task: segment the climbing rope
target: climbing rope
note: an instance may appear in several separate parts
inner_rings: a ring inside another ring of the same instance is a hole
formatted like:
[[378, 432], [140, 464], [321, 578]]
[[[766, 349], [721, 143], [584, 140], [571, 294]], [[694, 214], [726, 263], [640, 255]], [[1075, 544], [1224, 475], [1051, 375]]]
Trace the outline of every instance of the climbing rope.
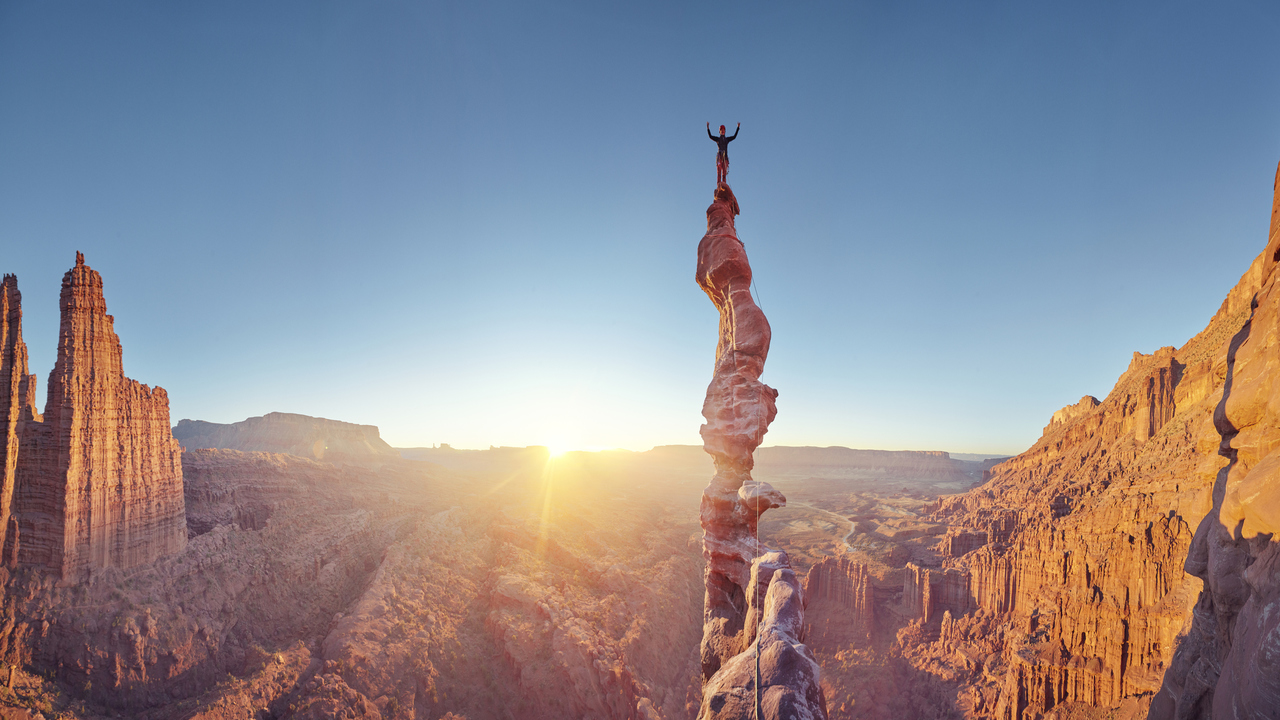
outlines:
[[[755, 720], [762, 720], [760, 658], [760, 639], [762, 634], [763, 616], [763, 609], [758, 607], [762, 616], [757, 622], [755, 645]], [[759, 532], [760, 510], [760, 494], [756, 487], [756, 514], [755, 529], [757, 586], [755, 590], [757, 596], [756, 600], [758, 605], [760, 574], [760, 549]]]
[[[762, 720], [760, 657], [760, 642], [763, 626], [763, 607], [758, 607], [761, 616], [757, 623], [755, 645], [755, 720]], [[755, 529], [757, 586], [756, 590], [757, 596], [756, 601], [759, 602], [760, 563], [761, 549], [759, 538], [760, 506], [760, 497], [757, 487], [756, 500], [756, 514]], [[757, 307], [763, 312], [757, 284], [753, 273], [751, 288]]]

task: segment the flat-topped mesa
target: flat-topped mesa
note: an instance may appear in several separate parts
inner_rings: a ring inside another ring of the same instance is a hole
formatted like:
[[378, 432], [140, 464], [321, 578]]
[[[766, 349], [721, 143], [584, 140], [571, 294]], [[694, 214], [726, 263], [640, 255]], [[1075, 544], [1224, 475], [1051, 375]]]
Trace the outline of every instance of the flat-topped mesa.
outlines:
[[50, 374], [44, 420], [26, 423], [21, 436], [16, 475], [15, 509], [20, 535], [16, 556], [21, 564], [54, 568], [65, 578], [78, 579], [95, 568], [131, 568], [183, 549], [187, 540], [179, 444], [171, 437], [167, 393], [161, 388], [154, 389], [123, 376], [122, 351], [103, 297], [101, 276], [86, 265], [79, 252], [75, 266], [64, 275], [60, 299], [61, 322], [56, 363]]
[[[772, 337], [767, 319], [751, 297], [751, 269], [733, 222], [740, 208], [728, 184], [720, 183], [707, 213], [708, 229], [698, 248], [696, 279], [721, 314], [713, 377], [704, 400], [702, 435], [705, 450], [714, 458], [716, 474], [703, 493], [700, 510], [705, 568], [704, 634], [700, 650], [705, 689], [699, 719], [755, 718], [757, 699], [764, 718], [798, 717], [826, 718], [825, 701], [818, 683], [819, 667], [803, 643], [803, 591], [785, 553], [762, 546], [755, 537], [759, 517], [765, 510], [785, 506], [785, 497], [767, 483], [752, 480], [753, 457], [776, 413], [776, 391], [760, 381]], [[756, 643], [759, 637], [758, 690]]]
[[401, 458], [399, 452], [381, 439], [378, 428], [372, 425], [361, 425], [291, 413], [272, 412], [262, 416], [249, 418], [241, 422], [224, 424], [183, 419], [173, 430], [174, 436], [186, 450], [202, 449], [230, 449], [248, 452], [282, 453], [340, 464], [372, 465]]
[[15, 275], [5, 275], [0, 283], [0, 474], [0, 548], [4, 549], [0, 557], [0, 562], [7, 566], [14, 566], [13, 546], [16, 534], [16, 520], [12, 514], [16, 472], [21, 435], [27, 422], [41, 420], [35, 408], [36, 377], [28, 374], [28, 355], [21, 331], [21, 297]]

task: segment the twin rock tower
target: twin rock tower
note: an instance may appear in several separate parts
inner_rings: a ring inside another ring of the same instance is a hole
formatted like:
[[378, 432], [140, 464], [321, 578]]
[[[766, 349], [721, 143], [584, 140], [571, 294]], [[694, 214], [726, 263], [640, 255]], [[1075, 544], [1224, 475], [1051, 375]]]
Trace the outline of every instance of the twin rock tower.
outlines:
[[700, 427], [705, 449], [714, 459], [716, 473], [702, 495], [700, 514], [705, 559], [704, 634], [700, 649], [704, 685], [699, 720], [814, 720], [827, 718], [817, 663], [804, 641], [804, 600], [802, 587], [784, 552], [760, 546], [756, 527], [764, 510], [785, 506], [784, 496], [767, 483], [752, 479], [753, 455], [775, 417], [777, 391], [760, 381], [772, 337], [768, 321], [751, 296], [752, 273], [743, 244], [737, 237], [734, 219], [740, 207], [728, 183], [719, 182], [707, 214], [707, 230], [698, 247], [696, 280], [720, 313], [715, 366], [702, 411], [707, 423]]
[[0, 286], [0, 501], [0, 539], [3, 567], [36, 566], [54, 570], [66, 581], [79, 581], [98, 569], [135, 567], [184, 549], [187, 539], [180, 444], [171, 435], [167, 393], [123, 376], [122, 349], [105, 305], [101, 275], [84, 264], [83, 254], [77, 253], [76, 265], [63, 276], [60, 299], [60, 332], [55, 366], [49, 377], [44, 415], [35, 411], [36, 377], [28, 373], [28, 355], [21, 331], [21, 299], [15, 275], [5, 275]]

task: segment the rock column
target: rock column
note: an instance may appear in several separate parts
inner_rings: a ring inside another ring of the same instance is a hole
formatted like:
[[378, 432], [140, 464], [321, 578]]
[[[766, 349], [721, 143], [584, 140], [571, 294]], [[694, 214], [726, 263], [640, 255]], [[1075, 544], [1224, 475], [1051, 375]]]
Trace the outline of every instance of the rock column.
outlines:
[[719, 333], [713, 377], [705, 397], [701, 433], [706, 451], [713, 456], [716, 472], [700, 501], [706, 588], [701, 662], [704, 678], [704, 696], [699, 718], [755, 718], [757, 700], [764, 718], [826, 718], [825, 701], [818, 683], [819, 668], [811, 653], [803, 644], [803, 590], [784, 553], [758, 545], [755, 528], [763, 511], [785, 505], [785, 497], [767, 483], [752, 480], [753, 455], [776, 414], [776, 391], [760, 381], [771, 340], [770, 325], [750, 295], [751, 269], [733, 221], [740, 209], [730, 186], [720, 182], [707, 213], [707, 230], [698, 247], [696, 280], [720, 313]]
[[36, 377], [28, 374], [28, 355], [21, 331], [21, 298], [15, 275], [5, 275], [0, 285], [0, 548], [5, 548], [3, 555], [5, 565], [12, 566], [16, 539], [16, 520], [12, 513], [20, 440], [27, 422], [41, 419], [35, 412], [34, 396], [36, 387]]
[[16, 469], [16, 510], [22, 540], [17, 553], [19, 563], [51, 567], [70, 579], [78, 579], [95, 568], [131, 568], [185, 548], [186, 528], [179, 445], [170, 430], [167, 393], [161, 388], [154, 389], [123, 376], [122, 349], [105, 306], [101, 276], [86, 265], [78, 252], [75, 266], [64, 275], [60, 299], [61, 323], [56, 365], [50, 376], [43, 422], [27, 422], [22, 431]]

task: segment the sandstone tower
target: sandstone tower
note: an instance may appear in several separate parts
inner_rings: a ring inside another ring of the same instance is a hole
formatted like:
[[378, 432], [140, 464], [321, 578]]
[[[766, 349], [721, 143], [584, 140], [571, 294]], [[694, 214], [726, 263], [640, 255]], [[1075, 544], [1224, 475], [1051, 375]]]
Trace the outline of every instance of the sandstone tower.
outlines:
[[696, 280], [721, 314], [714, 372], [704, 400], [702, 435], [705, 450], [713, 456], [716, 472], [702, 496], [700, 512], [705, 566], [704, 631], [700, 654], [705, 688], [698, 720], [730, 720], [828, 717], [815, 659], [804, 643], [804, 591], [785, 553], [760, 546], [755, 530], [764, 511], [785, 506], [785, 496], [767, 483], [752, 479], [753, 457], [776, 413], [776, 391], [760, 381], [770, 346], [771, 329], [763, 313], [751, 297], [751, 270], [742, 242], [737, 238], [734, 218], [740, 210], [730, 186], [720, 182], [707, 213], [707, 230], [698, 247]]
[[[180, 448], [170, 430], [167, 393], [123, 376], [122, 350], [104, 301], [101, 276], [77, 253], [76, 266], [64, 275], [60, 299], [61, 322], [56, 363], [50, 375], [44, 417], [36, 416], [29, 404], [35, 380], [26, 375], [26, 352], [19, 336], [5, 338], [3, 350], [4, 390], [0, 390], [0, 411], [10, 414], [10, 441], [5, 447], [6, 468], [13, 466], [13, 515], [16, 519], [16, 538], [9, 532], [6, 560], [54, 569], [67, 579], [79, 579], [95, 568], [132, 568], [185, 548], [186, 530]], [[6, 330], [16, 334], [14, 317], [20, 319], [15, 281]], [[24, 389], [17, 378], [29, 378]], [[11, 456], [17, 435], [16, 460]]]
[[35, 412], [36, 377], [28, 374], [28, 353], [21, 334], [21, 298], [15, 275], [5, 275], [0, 286], [0, 474], [0, 546], [3, 550], [0, 560], [5, 565], [13, 565], [16, 521], [12, 511], [20, 438], [27, 423], [41, 419]]

